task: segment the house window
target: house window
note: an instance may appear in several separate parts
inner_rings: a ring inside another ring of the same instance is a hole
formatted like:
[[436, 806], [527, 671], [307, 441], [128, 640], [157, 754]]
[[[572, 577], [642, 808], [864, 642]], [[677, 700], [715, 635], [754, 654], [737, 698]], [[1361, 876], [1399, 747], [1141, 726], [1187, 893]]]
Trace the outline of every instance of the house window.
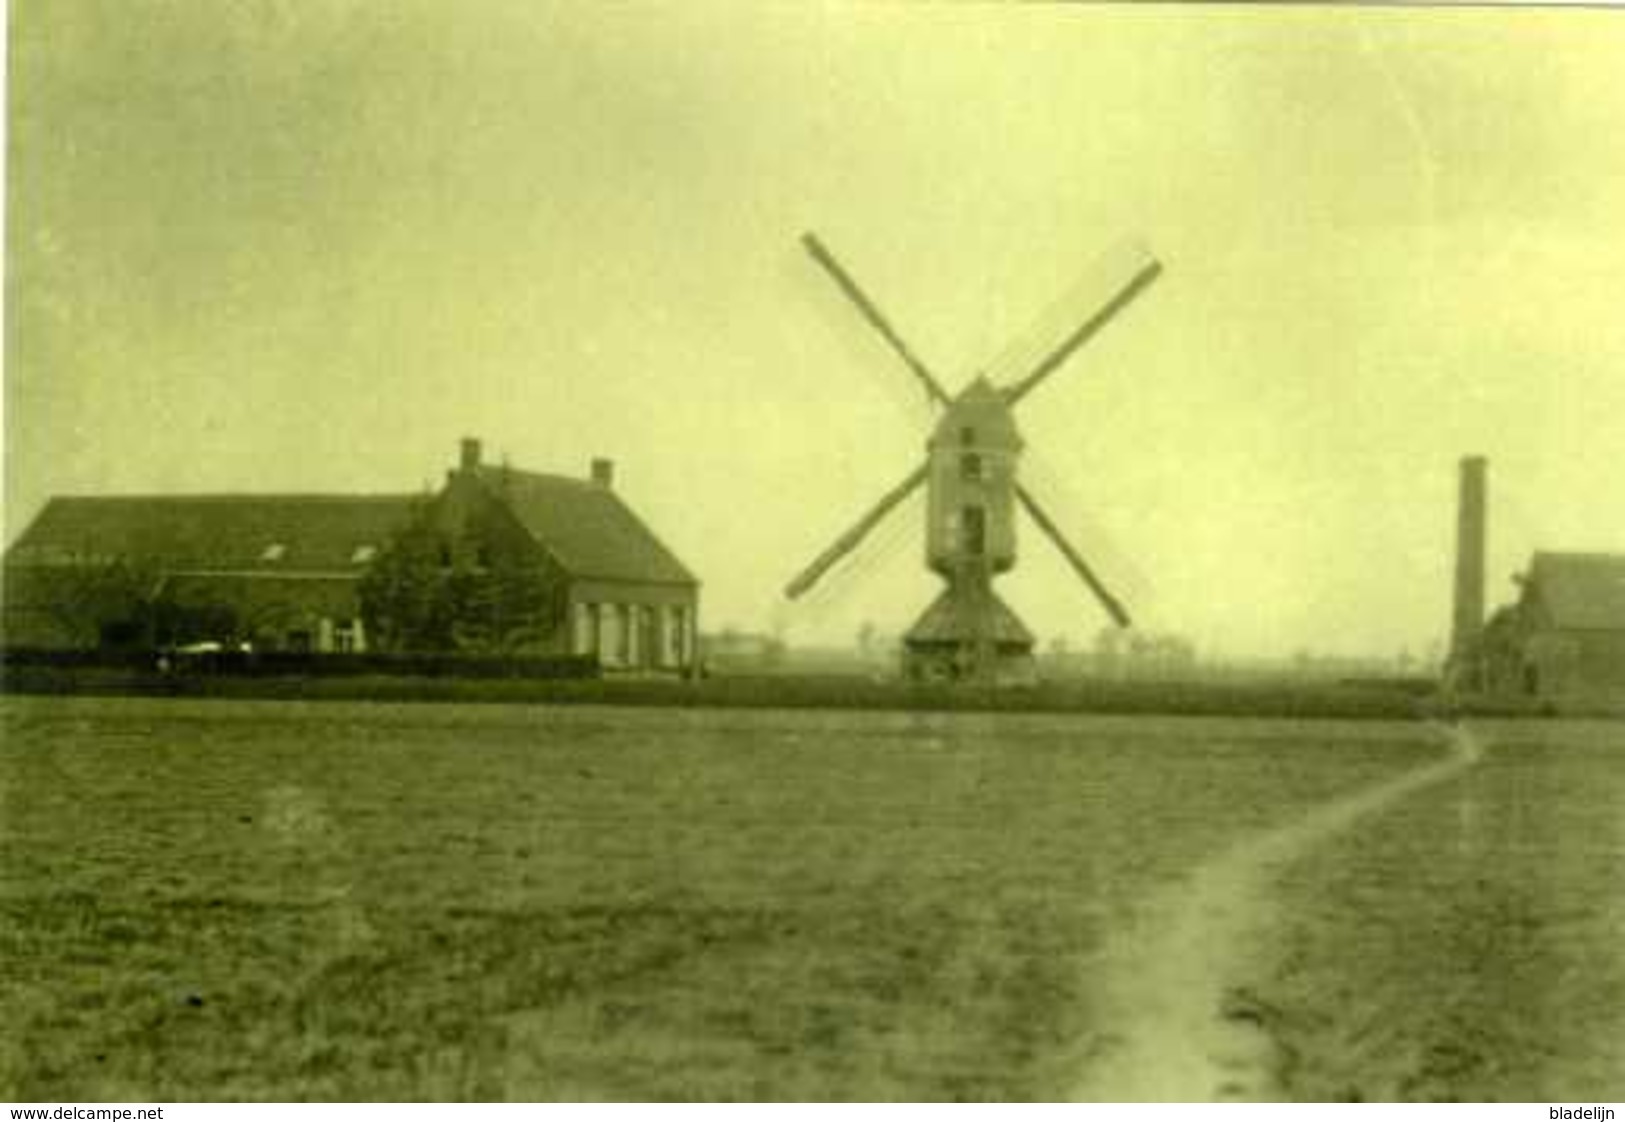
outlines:
[[628, 605], [627, 610], [627, 664], [634, 667], [643, 665], [647, 654], [644, 643], [644, 619], [645, 609], [640, 605]]
[[354, 564], [365, 564], [371, 562], [376, 557], [377, 547], [371, 544], [363, 544], [355, 547], [350, 560]]
[[974, 427], [969, 426], [965, 426], [960, 429], [960, 444], [967, 446], [976, 444], [976, 431]]
[[664, 611], [665, 616], [663, 632], [662, 666], [677, 667], [683, 666], [687, 640], [686, 634], [687, 622], [685, 609], [680, 605], [667, 607]]
[[625, 641], [623, 621], [620, 605], [610, 604], [599, 604], [598, 609], [598, 651], [601, 661], [606, 665], [620, 665], [624, 663], [624, 645]]
[[640, 664], [646, 666], [658, 665], [661, 659], [659, 617], [659, 608], [652, 606], [643, 605], [637, 608], [639, 626], [638, 633], [638, 642], [640, 653]]
[[572, 652], [581, 655], [588, 655], [596, 653], [595, 617], [593, 604], [576, 603], [573, 610], [573, 631]]
[[976, 453], [963, 453], [960, 457], [960, 474], [962, 480], [971, 482], [980, 481], [983, 477], [983, 464], [982, 457]]
[[453, 559], [450, 545], [443, 543], [439, 549], [439, 561], [440, 567], [444, 569], [451, 568]]
[[613, 609], [617, 623], [617, 637], [616, 658], [620, 665], [627, 666], [633, 665], [633, 647], [634, 643], [631, 606], [625, 605], [614, 605]]
[[276, 541], [265, 546], [260, 556], [261, 562], [277, 562], [282, 560], [286, 553], [286, 545]]
[[476, 563], [479, 568], [486, 569], [491, 566], [491, 554], [490, 550], [487, 546], [482, 544], [478, 547], [476, 557]]
[[355, 653], [362, 649], [360, 631], [360, 623], [356, 620], [340, 620], [333, 627], [333, 650], [340, 653]]

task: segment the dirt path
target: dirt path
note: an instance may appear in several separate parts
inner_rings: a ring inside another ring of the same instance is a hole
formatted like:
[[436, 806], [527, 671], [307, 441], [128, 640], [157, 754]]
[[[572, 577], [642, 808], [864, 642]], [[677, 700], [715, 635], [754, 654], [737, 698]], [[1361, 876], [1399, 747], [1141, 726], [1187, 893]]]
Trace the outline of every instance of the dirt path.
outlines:
[[1152, 899], [1140, 921], [1110, 948], [1103, 963], [1105, 1017], [1116, 1029], [1090, 1060], [1073, 1097], [1081, 1101], [1159, 1101], [1268, 1100], [1279, 1096], [1280, 1049], [1269, 1030], [1273, 1014], [1245, 987], [1254, 934], [1266, 928], [1270, 906], [1269, 888], [1278, 870], [1364, 817], [1420, 790], [1457, 776], [1480, 760], [1484, 747], [1465, 727], [1437, 726], [1451, 750], [1442, 760], [1322, 805], [1293, 823], [1248, 839], [1203, 864]]

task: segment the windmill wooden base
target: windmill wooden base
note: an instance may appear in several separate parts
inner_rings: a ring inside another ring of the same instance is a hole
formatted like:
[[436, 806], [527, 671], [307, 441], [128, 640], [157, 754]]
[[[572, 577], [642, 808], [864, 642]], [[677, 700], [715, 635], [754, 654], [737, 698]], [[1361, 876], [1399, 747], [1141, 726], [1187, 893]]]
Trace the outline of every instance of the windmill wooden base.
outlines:
[[903, 672], [908, 679], [923, 681], [968, 681], [995, 684], [1018, 684], [1036, 681], [1036, 664], [1033, 656], [1034, 636], [993, 590], [990, 577], [985, 573], [967, 572], [950, 576], [947, 586], [904, 637]]

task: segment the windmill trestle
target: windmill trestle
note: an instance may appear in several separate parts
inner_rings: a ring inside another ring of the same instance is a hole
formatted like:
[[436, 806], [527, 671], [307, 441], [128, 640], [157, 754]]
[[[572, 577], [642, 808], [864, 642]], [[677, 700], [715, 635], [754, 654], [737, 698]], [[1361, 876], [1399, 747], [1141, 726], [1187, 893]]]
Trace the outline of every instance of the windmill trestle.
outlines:
[[963, 681], [996, 684], [1019, 684], [1037, 680], [1033, 635], [993, 589], [991, 568], [988, 563], [966, 560], [946, 576], [947, 586], [904, 637], [902, 670], [907, 679], [922, 681]]

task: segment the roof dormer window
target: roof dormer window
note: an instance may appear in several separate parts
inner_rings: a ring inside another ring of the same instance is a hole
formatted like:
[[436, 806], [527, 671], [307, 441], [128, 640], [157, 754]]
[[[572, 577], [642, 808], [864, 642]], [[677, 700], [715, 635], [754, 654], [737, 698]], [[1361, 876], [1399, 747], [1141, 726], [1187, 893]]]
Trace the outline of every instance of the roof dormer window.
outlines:
[[277, 562], [282, 560], [286, 553], [286, 545], [279, 542], [272, 542], [265, 547], [260, 556], [260, 562]]

